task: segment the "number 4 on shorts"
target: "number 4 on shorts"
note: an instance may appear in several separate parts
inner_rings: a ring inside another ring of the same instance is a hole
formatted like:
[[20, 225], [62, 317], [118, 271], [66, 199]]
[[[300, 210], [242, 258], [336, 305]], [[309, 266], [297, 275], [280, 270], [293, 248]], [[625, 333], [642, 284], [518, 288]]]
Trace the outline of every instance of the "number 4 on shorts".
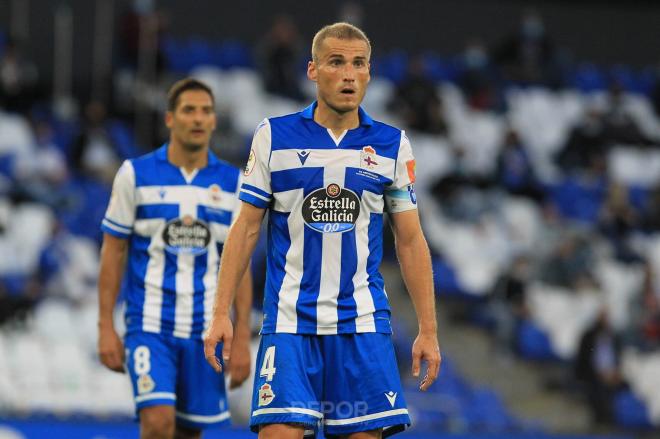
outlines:
[[265, 353], [264, 358], [260, 372], [260, 377], [266, 377], [266, 381], [272, 381], [276, 371], [275, 364], [275, 350], [276, 346], [271, 346], [266, 349]]

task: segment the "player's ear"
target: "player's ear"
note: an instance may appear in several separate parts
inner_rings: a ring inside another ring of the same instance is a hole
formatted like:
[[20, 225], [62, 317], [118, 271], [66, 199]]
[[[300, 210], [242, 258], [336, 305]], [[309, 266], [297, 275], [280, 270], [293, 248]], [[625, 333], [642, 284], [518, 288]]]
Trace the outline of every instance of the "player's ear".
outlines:
[[165, 124], [168, 129], [171, 129], [173, 124], [173, 112], [171, 111], [167, 111], [165, 114]]
[[317, 70], [316, 63], [312, 60], [308, 62], [307, 73], [307, 78], [315, 82], [317, 81]]

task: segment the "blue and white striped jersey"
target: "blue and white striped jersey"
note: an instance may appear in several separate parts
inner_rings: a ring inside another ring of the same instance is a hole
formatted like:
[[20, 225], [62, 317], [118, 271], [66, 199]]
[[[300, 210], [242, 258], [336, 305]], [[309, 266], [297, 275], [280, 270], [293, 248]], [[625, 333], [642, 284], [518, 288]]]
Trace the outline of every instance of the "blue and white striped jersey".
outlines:
[[190, 174], [170, 163], [167, 158], [167, 144], [155, 151], [133, 160], [125, 161], [115, 177], [111, 199], [101, 227], [103, 231], [129, 241], [128, 258], [123, 291], [126, 302], [126, 322], [128, 331], [141, 331], [165, 334], [183, 338], [201, 337], [212, 316], [220, 253], [230, 225], [239, 204], [237, 195], [241, 173], [237, 168], [222, 161], [209, 152], [207, 167]]
[[264, 319], [262, 333], [330, 334], [364, 332], [391, 332], [389, 306], [381, 273], [383, 213], [387, 211], [394, 213], [416, 208], [414, 189], [414, 160], [409, 142], [403, 131], [371, 119], [363, 110], [359, 109], [360, 127], [345, 132], [339, 139], [312, 119], [316, 103], [298, 113], [264, 120], [256, 130], [239, 198], [258, 207], [269, 209], [267, 277], [264, 298]]

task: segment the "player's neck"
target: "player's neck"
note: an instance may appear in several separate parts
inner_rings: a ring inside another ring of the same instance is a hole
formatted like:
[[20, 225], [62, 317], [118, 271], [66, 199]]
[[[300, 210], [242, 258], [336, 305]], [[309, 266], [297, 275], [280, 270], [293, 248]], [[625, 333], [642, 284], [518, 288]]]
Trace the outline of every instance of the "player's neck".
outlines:
[[359, 126], [359, 114], [357, 108], [353, 111], [342, 113], [336, 111], [319, 100], [316, 108], [314, 112], [314, 121], [320, 125], [331, 130], [335, 136], [339, 136], [344, 133], [344, 131], [356, 128]]
[[169, 147], [167, 153], [169, 162], [176, 166], [184, 169], [185, 171], [190, 173], [196, 169], [200, 169], [206, 166], [208, 162], [208, 146], [195, 151], [188, 150], [176, 141], [170, 140]]

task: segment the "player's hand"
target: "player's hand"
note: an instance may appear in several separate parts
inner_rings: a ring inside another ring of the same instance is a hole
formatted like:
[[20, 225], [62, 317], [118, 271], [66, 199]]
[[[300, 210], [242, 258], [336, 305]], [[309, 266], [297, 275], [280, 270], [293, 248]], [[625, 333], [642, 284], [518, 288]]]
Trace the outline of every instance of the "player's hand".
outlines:
[[239, 387], [250, 375], [251, 362], [250, 347], [250, 334], [249, 329], [241, 329], [237, 328], [235, 334], [231, 351], [231, 361], [228, 366], [228, 370], [230, 377], [230, 384], [229, 388], [232, 389]]
[[225, 363], [229, 362], [231, 352], [233, 336], [233, 331], [232, 322], [227, 314], [222, 316], [215, 316], [204, 338], [204, 351], [206, 360], [217, 373], [222, 372], [222, 366], [219, 359], [215, 355], [217, 343], [223, 343], [222, 356]]
[[99, 327], [98, 350], [100, 361], [109, 369], [116, 372], [124, 373], [124, 348], [121, 340], [113, 327]]
[[419, 390], [426, 391], [436, 379], [439, 373], [441, 360], [441, 356], [437, 336], [435, 333], [426, 334], [421, 332], [414, 341], [412, 349], [412, 373], [414, 377], [419, 377], [422, 361], [426, 361], [427, 365], [426, 373], [420, 384]]

